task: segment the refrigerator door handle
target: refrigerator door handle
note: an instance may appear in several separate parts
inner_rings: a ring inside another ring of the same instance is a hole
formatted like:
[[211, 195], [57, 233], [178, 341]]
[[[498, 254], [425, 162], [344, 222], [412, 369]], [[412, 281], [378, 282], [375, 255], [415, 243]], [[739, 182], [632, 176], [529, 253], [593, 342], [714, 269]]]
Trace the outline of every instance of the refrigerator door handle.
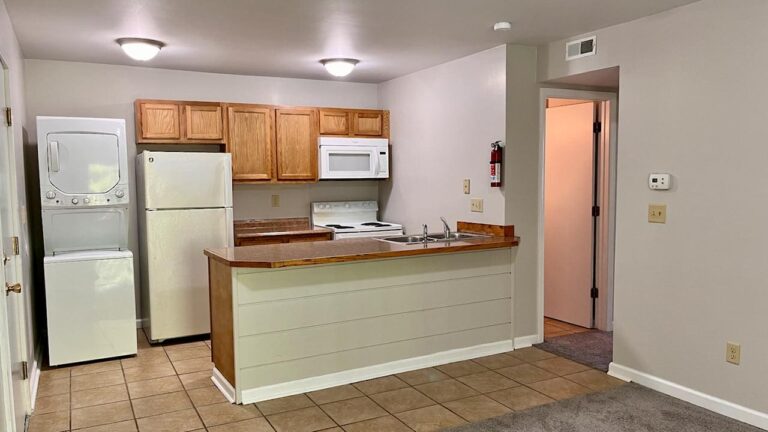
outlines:
[[58, 141], [50, 141], [48, 151], [49, 149], [49, 172], [59, 172], [60, 168], [59, 157], [59, 150]]

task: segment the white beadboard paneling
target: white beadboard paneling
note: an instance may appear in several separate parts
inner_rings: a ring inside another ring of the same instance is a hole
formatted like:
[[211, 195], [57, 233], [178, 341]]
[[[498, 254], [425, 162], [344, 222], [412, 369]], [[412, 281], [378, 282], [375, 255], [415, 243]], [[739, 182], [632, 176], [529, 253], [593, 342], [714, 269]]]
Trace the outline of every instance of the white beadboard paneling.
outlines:
[[239, 316], [241, 336], [245, 336], [358, 319], [445, 307], [490, 300], [510, 299], [509, 273], [476, 277], [471, 279], [474, 289], [467, 286], [467, 278], [368, 289], [278, 301], [245, 304], [241, 306]]
[[412, 339], [502, 324], [511, 325], [511, 300], [502, 299], [456, 306], [377, 317], [251, 336], [239, 337], [238, 364], [240, 368], [301, 358]]
[[[508, 324], [500, 325], [391, 343], [313, 357], [249, 368], [240, 369], [239, 388], [243, 388], [243, 402], [247, 402], [245, 396], [249, 389], [256, 389], [267, 386], [363, 368], [376, 369], [370, 373], [360, 372], [348, 380], [330, 382], [328, 386], [338, 385], [441, 364], [512, 350], [514, 344], [510, 339], [511, 330]], [[305, 386], [303, 390], [273, 396], [277, 397], [319, 389]], [[494, 344], [490, 351], [481, 349], [484, 344]], [[449, 353], [453, 350], [462, 350], [454, 356]], [[415, 359], [414, 363], [409, 363], [409, 359]], [[398, 364], [388, 366], [391, 361]], [[417, 359], [423, 356], [428, 358]]]
[[382, 260], [264, 270], [238, 269], [238, 291], [240, 304], [305, 297], [356, 290], [376, 288], [413, 283], [475, 277], [484, 275], [510, 273], [513, 253], [508, 248], [491, 250], [448, 254], [417, 257], [410, 257]]

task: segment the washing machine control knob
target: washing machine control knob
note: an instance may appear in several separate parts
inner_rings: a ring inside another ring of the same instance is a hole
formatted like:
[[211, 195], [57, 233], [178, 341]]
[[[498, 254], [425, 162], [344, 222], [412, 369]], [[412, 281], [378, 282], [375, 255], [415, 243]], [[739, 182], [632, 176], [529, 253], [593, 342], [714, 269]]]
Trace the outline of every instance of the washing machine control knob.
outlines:
[[88, 198], [84, 198], [83, 201], [84, 204], [88, 204], [90, 203], [90, 199]]
[[77, 205], [79, 202], [80, 201], [76, 198], [74, 198], [71, 200], [72, 204]]
[[53, 199], [57, 196], [56, 195], [54, 191], [48, 191], [45, 196], [46, 196], [47, 199]]
[[123, 190], [118, 190], [115, 192], [115, 196], [118, 198], [123, 198], [125, 194]]

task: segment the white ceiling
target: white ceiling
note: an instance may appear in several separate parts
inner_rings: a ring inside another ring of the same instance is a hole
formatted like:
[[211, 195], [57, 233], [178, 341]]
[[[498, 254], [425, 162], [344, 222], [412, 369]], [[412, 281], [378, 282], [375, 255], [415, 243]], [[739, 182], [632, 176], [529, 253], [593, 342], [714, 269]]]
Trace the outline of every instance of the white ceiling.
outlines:
[[[505, 43], [538, 44], [567, 37], [638, 18], [690, 3], [695, 0], [65, 0], [4, 0], [26, 58], [149, 66], [153, 67], [238, 74], [330, 79], [317, 60], [326, 57], [354, 57], [362, 61], [347, 80], [362, 82], [380, 82]], [[129, 60], [114, 42], [117, 37], [144, 37], [163, 40], [167, 45], [156, 59], [146, 63]], [[508, 32], [494, 32], [491, 25], [500, 20], [511, 21], [514, 29]]]

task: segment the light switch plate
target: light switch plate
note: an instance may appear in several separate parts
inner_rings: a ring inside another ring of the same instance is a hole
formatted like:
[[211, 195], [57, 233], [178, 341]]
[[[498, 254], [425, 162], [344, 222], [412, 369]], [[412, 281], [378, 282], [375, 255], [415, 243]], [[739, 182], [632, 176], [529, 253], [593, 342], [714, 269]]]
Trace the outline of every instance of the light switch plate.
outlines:
[[666, 204], [649, 204], [648, 209], [648, 223], [659, 223], [664, 224], [666, 223], [667, 209]]
[[463, 193], [466, 194], [470, 194], [470, 179], [464, 179], [463, 182]]
[[274, 207], [280, 207], [280, 195], [275, 194], [271, 196], [271, 206]]
[[472, 198], [471, 201], [471, 211], [474, 212], [478, 212], [482, 213], [483, 211], [483, 199], [481, 198]]

